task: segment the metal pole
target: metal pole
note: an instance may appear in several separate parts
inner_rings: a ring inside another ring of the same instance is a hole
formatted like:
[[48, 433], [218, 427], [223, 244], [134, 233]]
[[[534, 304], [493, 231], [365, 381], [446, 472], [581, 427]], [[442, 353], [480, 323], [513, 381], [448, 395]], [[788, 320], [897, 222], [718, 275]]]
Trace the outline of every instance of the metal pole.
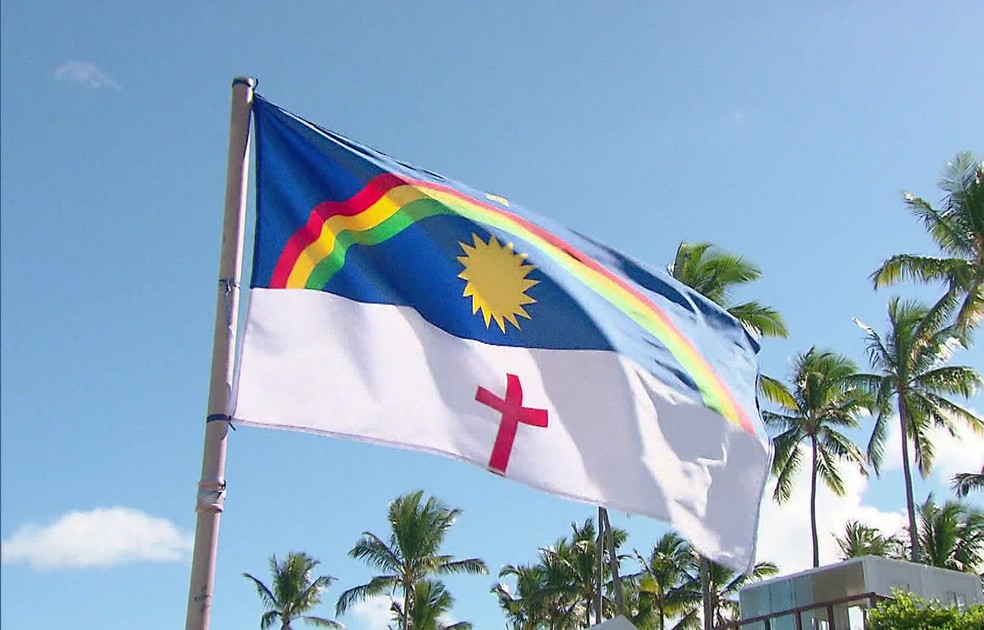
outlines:
[[226, 188], [210, 384], [204, 442], [202, 472], [198, 488], [196, 506], [197, 518], [185, 630], [207, 630], [209, 623], [220, 518], [223, 508], [226, 484], [224, 475], [230, 399], [233, 377], [236, 329], [238, 316], [239, 288], [243, 254], [243, 242], [249, 148], [249, 125], [255, 79], [238, 77], [233, 82]]
[[618, 568], [618, 559], [615, 547], [612, 529], [608, 515], [607, 510], [602, 507], [601, 512], [604, 519], [605, 527], [605, 536], [608, 545], [609, 563], [612, 574], [613, 581], [616, 600], [616, 610], [618, 615], [625, 615], [624, 597], [621, 586]]

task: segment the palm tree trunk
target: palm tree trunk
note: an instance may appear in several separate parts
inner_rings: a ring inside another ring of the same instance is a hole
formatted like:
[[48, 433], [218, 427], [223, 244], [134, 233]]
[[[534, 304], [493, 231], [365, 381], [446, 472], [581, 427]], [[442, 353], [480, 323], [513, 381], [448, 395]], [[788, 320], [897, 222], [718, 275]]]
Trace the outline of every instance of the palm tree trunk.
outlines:
[[710, 585], [710, 571], [709, 560], [701, 554], [700, 559], [700, 567], [701, 587], [703, 607], [703, 620], [704, 630], [713, 630], [714, 605], [711, 598]]
[[597, 572], [595, 584], [596, 589], [595, 594], [595, 620], [596, 624], [601, 624], [603, 619], [603, 597], [602, 590], [604, 566], [603, 564], [604, 548], [604, 540], [603, 509], [600, 505], [598, 508], [598, 535], [596, 543], [596, 568]]
[[409, 623], [410, 616], [409, 612], [410, 600], [410, 589], [414, 587], [411, 585], [404, 584], [403, 621], [403, 630], [411, 630]]
[[912, 478], [908, 450], [908, 438], [906, 430], [905, 409], [903, 394], [901, 391], [898, 396], [898, 406], [901, 434], [902, 458], [909, 525], [909, 530], [911, 561], [915, 563], [919, 562], [920, 554], [916, 522], [912, 483]]
[[811, 437], [812, 455], [811, 486], [811, 498], [810, 509], [813, 557], [813, 568], [819, 567], [819, 559], [818, 536], [816, 512], [817, 481], [818, 471], [817, 467], [818, 461], [816, 437]]

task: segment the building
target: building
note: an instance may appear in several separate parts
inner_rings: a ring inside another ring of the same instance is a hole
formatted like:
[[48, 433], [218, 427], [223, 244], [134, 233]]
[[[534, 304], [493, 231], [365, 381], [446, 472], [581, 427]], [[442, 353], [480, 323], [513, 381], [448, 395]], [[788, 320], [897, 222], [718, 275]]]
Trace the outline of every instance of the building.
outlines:
[[892, 597], [893, 589], [908, 591], [921, 598], [938, 601], [945, 605], [965, 606], [984, 603], [981, 580], [979, 576], [886, 558], [867, 556], [749, 585], [740, 591], [741, 620], [737, 626], [743, 630], [864, 630], [864, 610], [880, 600]]

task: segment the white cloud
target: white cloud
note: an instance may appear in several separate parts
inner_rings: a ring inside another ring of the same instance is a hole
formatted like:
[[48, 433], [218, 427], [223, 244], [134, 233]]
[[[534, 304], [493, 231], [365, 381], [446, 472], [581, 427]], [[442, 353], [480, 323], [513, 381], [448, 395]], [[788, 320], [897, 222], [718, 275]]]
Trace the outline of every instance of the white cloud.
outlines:
[[61, 65], [54, 71], [53, 78], [58, 81], [79, 85], [90, 90], [96, 90], [102, 88], [120, 89], [120, 85], [116, 81], [105, 74], [95, 65], [85, 61], [71, 60]]
[[[758, 561], [771, 561], [777, 564], [784, 574], [804, 570], [812, 567], [812, 545], [810, 519], [810, 471], [808, 465], [803, 465], [796, 475], [791, 499], [781, 506], [772, 501], [773, 482], [768, 486], [763, 502], [759, 534]], [[906, 518], [903, 512], [885, 512], [862, 502], [869, 482], [856, 468], [843, 465], [839, 468], [845, 483], [846, 495], [838, 498], [818, 479], [817, 517], [820, 559], [821, 566], [838, 561], [838, 548], [833, 534], [842, 534], [846, 521], [857, 520], [878, 528], [886, 534], [894, 534], [903, 528]]]
[[[927, 433], [934, 447], [933, 467], [930, 477], [947, 487], [953, 475], [962, 472], [979, 472], [984, 464], [984, 436], [977, 434], [963, 423], [957, 422], [957, 435], [952, 437], [947, 430], [934, 427]], [[885, 446], [884, 470], [896, 470], [902, 467], [901, 446], [901, 433], [897, 416], [889, 420], [889, 430]], [[971, 412], [980, 417], [981, 413], [971, 408]], [[910, 459], [912, 456], [911, 441], [909, 445]], [[919, 474], [913, 466], [913, 475]]]
[[110, 507], [86, 511], [73, 511], [59, 517], [49, 525], [26, 524], [17, 529], [11, 537], [0, 544], [0, 558], [3, 564], [25, 563], [36, 569], [60, 569], [110, 566], [139, 561], [166, 562], [182, 561], [188, 557], [193, 543], [192, 535], [181, 531], [168, 520], [151, 516], [135, 509], [123, 507]]
[[388, 630], [392, 615], [390, 608], [391, 602], [390, 597], [375, 597], [360, 602], [356, 604], [350, 609], [349, 614], [353, 615], [358, 621], [358, 627], [362, 630]]

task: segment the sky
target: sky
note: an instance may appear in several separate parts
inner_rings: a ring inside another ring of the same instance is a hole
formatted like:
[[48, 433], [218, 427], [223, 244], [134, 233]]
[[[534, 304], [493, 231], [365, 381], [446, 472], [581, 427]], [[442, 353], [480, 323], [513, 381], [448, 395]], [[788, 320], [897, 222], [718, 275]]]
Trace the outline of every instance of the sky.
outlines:
[[[931, 298], [936, 290], [902, 287], [872, 292], [868, 275], [889, 254], [934, 252], [931, 242], [903, 206], [903, 189], [938, 202], [938, 175], [958, 151], [984, 152], [984, 88], [976, 79], [984, 5], [969, 0], [937, 5], [918, 2], [464, 3], [333, 2], [88, 3], [5, 0], [0, 7], [0, 160], [2, 353], [0, 391], [0, 626], [49, 628], [174, 628], [184, 622], [208, 383], [232, 77], [258, 76], [260, 94], [295, 113], [411, 163], [501, 195], [655, 265], [668, 264], [680, 240], [712, 242], [759, 265], [764, 277], [738, 296], [771, 304], [785, 315], [792, 337], [762, 343], [761, 371], [785, 378], [792, 356], [814, 345], [844, 353], [864, 367], [863, 341], [854, 316], [882, 331], [890, 295]], [[386, 504], [404, 492], [421, 488], [464, 511], [446, 541], [449, 554], [485, 559], [493, 575], [450, 578], [455, 618], [489, 629], [505, 625], [490, 589], [502, 565], [524, 563], [595, 511], [448, 459], [293, 433], [242, 427], [229, 436], [226, 510], [222, 521], [211, 627], [256, 628], [262, 607], [243, 571], [267, 579], [268, 557], [300, 549], [320, 559], [322, 573], [337, 577], [318, 612], [331, 617], [336, 596], [370, 577], [370, 569], [345, 555], [364, 529], [385, 535]], [[821, 561], [837, 559], [831, 533], [856, 517], [893, 531], [903, 523], [904, 497], [896, 431], [881, 478], [849, 474], [846, 498], [820, 493]], [[763, 502], [758, 556], [792, 572], [810, 564], [807, 477], [803, 475], [789, 504]], [[939, 436], [935, 471], [916, 483], [916, 499], [949, 497], [948, 477], [984, 465], [984, 438]], [[613, 525], [629, 530], [631, 546], [644, 552], [666, 528], [651, 519], [612, 514]], [[385, 629], [387, 602], [372, 600], [338, 619], [351, 629]], [[954, 361], [984, 370], [984, 350], [958, 352]], [[980, 395], [968, 403], [981, 413]]]

